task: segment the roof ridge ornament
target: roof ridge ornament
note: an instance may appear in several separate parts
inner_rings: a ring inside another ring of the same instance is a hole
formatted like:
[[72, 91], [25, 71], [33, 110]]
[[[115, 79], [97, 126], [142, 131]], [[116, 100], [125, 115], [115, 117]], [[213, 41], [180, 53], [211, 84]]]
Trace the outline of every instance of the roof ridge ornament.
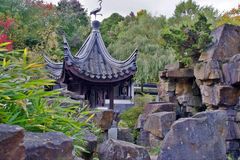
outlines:
[[98, 13], [101, 11], [102, 7], [102, 0], [98, 0], [99, 4], [99, 8], [97, 8], [91, 11], [90, 14], [90, 15], [94, 15], [95, 16], [95, 20], [96, 20], [96, 16], [99, 15], [103, 16], [103, 15]]
[[92, 23], [92, 26], [93, 30], [99, 30], [100, 26], [100, 22], [96, 20], [95, 19]]

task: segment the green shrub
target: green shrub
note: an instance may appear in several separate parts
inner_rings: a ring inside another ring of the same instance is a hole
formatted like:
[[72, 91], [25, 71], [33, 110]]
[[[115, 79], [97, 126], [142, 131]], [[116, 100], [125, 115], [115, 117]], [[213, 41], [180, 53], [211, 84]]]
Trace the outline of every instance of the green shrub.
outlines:
[[136, 123], [139, 116], [143, 111], [143, 107], [141, 106], [134, 106], [136, 107], [132, 107], [127, 110], [120, 115], [121, 120], [129, 127], [127, 128], [134, 128]]
[[134, 128], [135, 125], [139, 116], [143, 111], [145, 105], [150, 102], [153, 101], [153, 96], [146, 94], [142, 94], [144, 95], [136, 95], [134, 99], [135, 105], [135, 106], [130, 108], [121, 114], [120, 117], [122, 121], [120, 124], [120, 125], [123, 124], [128, 126], [128, 128]]
[[136, 95], [134, 98], [134, 100], [135, 106], [139, 106], [143, 107], [148, 103], [154, 101], [154, 96], [148, 94], [144, 94], [142, 95]]
[[156, 146], [158, 147], [151, 148], [149, 152], [151, 156], [152, 155], [159, 155], [159, 154], [161, 150], [161, 146]]

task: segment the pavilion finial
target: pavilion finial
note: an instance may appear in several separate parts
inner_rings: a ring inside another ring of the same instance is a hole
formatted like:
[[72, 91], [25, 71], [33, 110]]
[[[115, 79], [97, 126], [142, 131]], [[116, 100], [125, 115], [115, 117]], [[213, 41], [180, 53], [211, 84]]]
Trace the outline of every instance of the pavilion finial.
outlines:
[[92, 28], [95, 30], [99, 30], [100, 26], [100, 22], [96, 20], [95, 19], [92, 23]]
[[98, 13], [101, 11], [102, 7], [102, 0], [98, 0], [99, 4], [99, 8], [97, 8], [90, 12], [90, 15], [94, 15], [95, 16], [95, 20], [97, 15], [101, 15], [101, 16], [103, 15]]

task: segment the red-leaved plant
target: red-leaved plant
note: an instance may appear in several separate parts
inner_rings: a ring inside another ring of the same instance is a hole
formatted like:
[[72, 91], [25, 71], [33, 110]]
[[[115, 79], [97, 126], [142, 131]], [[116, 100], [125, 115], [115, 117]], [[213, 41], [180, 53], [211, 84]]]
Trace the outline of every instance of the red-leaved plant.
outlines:
[[14, 23], [14, 19], [8, 18], [5, 20], [0, 20], [0, 44], [7, 43], [5, 46], [5, 49], [8, 51], [12, 51], [13, 47], [13, 41], [9, 39], [9, 36], [7, 34], [9, 30], [13, 25]]

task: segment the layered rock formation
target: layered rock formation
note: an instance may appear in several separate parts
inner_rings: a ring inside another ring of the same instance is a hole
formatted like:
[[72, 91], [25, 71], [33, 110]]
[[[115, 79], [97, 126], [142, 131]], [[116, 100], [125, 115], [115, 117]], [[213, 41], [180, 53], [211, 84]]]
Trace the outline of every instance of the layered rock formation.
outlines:
[[[200, 56], [199, 61], [190, 68], [186, 68], [180, 63], [166, 66], [165, 70], [160, 73], [159, 95], [162, 100], [168, 102], [178, 103], [180, 107], [177, 107], [177, 117], [187, 117], [195, 114], [200, 111], [206, 110], [224, 110], [226, 117], [226, 138], [225, 136], [227, 154], [231, 154], [234, 160], [240, 158], [240, 127], [239, 123], [240, 109], [240, 26], [224, 25], [212, 32], [213, 41], [209, 48]], [[183, 153], [189, 153], [194, 152], [190, 156], [194, 155], [199, 158], [199, 156], [188, 147], [184, 149], [179, 139], [169, 138], [170, 134], [175, 137], [183, 136], [182, 130], [175, 130], [178, 125], [186, 125], [185, 128], [193, 127], [197, 130], [202, 127], [201, 123], [208, 124], [208, 122], [204, 121], [195, 126], [191, 126], [201, 122], [196, 117], [192, 119], [180, 120], [173, 125], [170, 132], [164, 140], [164, 147], [161, 158], [167, 155], [175, 152], [176, 154], [184, 159], [192, 159], [185, 155], [174, 151], [174, 149], [169, 150], [166, 144], [178, 145]], [[208, 144], [203, 141], [199, 141], [199, 145], [198, 146], [194, 145], [193, 148], [198, 148], [196, 151], [206, 156], [201, 159], [223, 159], [226, 157], [219, 158], [211, 148], [208, 147], [209, 151], [205, 150], [199, 146], [201, 144]], [[202, 133], [200, 129], [199, 131], [185, 137], [190, 140], [193, 138], [200, 138], [206, 133]], [[216, 131], [216, 127], [208, 125], [208, 130]], [[217, 157], [210, 157], [210, 152]], [[219, 153], [223, 154], [223, 148]], [[226, 146], [223, 142], [221, 146]], [[187, 141], [183, 143], [190, 143]]]

